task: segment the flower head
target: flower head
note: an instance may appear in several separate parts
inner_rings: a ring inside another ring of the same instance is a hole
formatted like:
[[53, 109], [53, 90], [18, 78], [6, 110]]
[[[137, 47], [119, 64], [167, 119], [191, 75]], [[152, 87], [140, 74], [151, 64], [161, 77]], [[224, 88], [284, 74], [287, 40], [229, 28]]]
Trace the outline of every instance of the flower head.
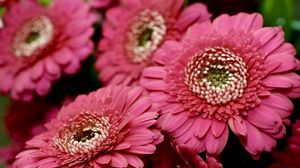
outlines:
[[228, 140], [229, 128], [239, 137], [242, 144], [254, 158], [258, 158], [262, 150], [270, 151], [276, 144], [276, 139], [282, 138], [285, 133], [284, 123], [289, 123], [288, 117], [293, 109], [293, 105], [288, 98], [300, 97], [300, 77], [294, 72], [299, 66], [299, 61], [294, 57], [295, 51], [292, 45], [284, 42], [284, 34], [280, 27], [262, 27], [262, 17], [258, 14], [251, 14], [241, 13], [233, 16], [221, 15], [212, 22], [207, 22], [200, 24], [196, 24], [190, 27], [183, 38], [182, 42], [168, 41], [157, 51], [153, 58], [158, 65], [144, 69], [141, 85], [149, 91], [153, 101], [162, 107], [162, 116], [158, 122], [163, 129], [170, 133], [178, 144], [186, 144], [199, 152], [206, 150], [210, 155], [219, 155]]
[[81, 95], [72, 103], [67, 106], [62, 108], [58, 115], [58, 117], [46, 125], [47, 131], [35, 137], [27, 142], [26, 150], [17, 155], [17, 159], [13, 165], [17, 167], [21, 165], [43, 167], [57, 167], [64, 166], [68, 167], [72, 166], [83, 167], [89, 166], [94, 167], [125, 167], [129, 166], [136, 167], [143, 167], [143, 163], [139, 156], [154, 153], [156, 144], [162, 141], [162, 136], [158, 130], [150, 128], [156, 121], [157, 113], [151, 110], [152, 103], [149, 97], [145, 95], [141, 88], [129, 88], [120, 86], [112, 87], [103, 88], [88, 95]]
[[0, 82], [0, 91], [6, 93], [10, 93], [13, 99], [30, 101], [34, 95], [43, 96], [47, 94], [53, 81], [59, 79], [62, 74], [73, 74], [80, 69], [80, 61], [86, 58], [93, 48], [93, 44], [90, 38], [93, 33], [93, 29], [92, 24], [96, 18], [90, 11], [88, 5], [85, 5], [83, 1], [63, 0], [54, 0], [46, 7], [41, 5], [35, 0], [24, 0], [13, 4], [5, 13], [3, 17], [4, 23], [4, 27], [0, 33], [0, 80], [5, 82]]
[[122, 0], [120, 5], [110, 9], [106, 15], [106, 20], [103, 24], [103, 38], [100, 42], [99, 47], [100, 52], [99, 52], [96, 65], [96, 69], [100, 71], [100, 79], [106, 84], [114, 84], [137, 85], [138, 81], [140, 78], [142, 70], [153, 63], [152, 56], [165, 40], [170, 39], [180, 39], [188, 26], [196, 22], [201, 22], [209, 19], [210, 15], [204, 5], [198, 3], [190, 6], [182, 11], [183, 0], [169, 0], [165, 2], [158, 0], [154, 0], [150, 1], [146, 0], [134, 0], [130, 1]]

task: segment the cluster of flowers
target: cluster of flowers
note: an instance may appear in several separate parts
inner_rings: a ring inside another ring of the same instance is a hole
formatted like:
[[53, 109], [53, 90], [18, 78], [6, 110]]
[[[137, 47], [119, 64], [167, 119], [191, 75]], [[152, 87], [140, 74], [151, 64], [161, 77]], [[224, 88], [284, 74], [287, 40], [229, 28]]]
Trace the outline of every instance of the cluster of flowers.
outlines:
[[[294, 72], [300, 68], [299, 62], [295, 57], [296, 51], [292, 45], [284, 41], [284, 33], [280, 27], [263, 27], [262, 15], [255, 13], [251, 14], [241, 13], [231, 16], [225, 14], [213, 19], [204, 4], [194, 3], [184, 8], [184, 0], [87, 0], [7, 0], [1, 3], [6, 9], [2, 16], [3, 25], [0, 31], [0, 91], [18, 102], [18, 108], [11, 108], [6, 120], [12, 139], [16, 142], [13, 146], [0, 150], [1, 161], [7, 162], [9, 167], [45, 167], [49, 168], [54, 167], [146, 167], [150, 165], [163, 168], [174, 167], [222, 168], [218, 160], [227, 142], [230, 130], [236, 135], [244, 147], [254, 159], [258, 159], [263, 151], [271, 152], [276, 145], [276, 140], [284, 137], [286, 133], [286, 126], [291, 124], [289, 117], [293, 111], [293, 105], [290, 98], [300, 98], [300, 77]], [[95, 69], [99, 72], [99, 78], [105, 87], [85, 95], [80, 95], [74, 100], [65, 100], [63, 108], [49, 107], [41, 102], [36, 103], [34, 98], [48, 95], [54, 82], [58, 80], [64, 75], [73, 75], [80, 70], [82, 61], [91, 55], [97, 44]], [[94, 25], [101, 23], [102, 36], [98, 44], [92, 38], [95, 30]], [[295, 128], [295, 138], [291, 139], [290, 150], [299, 148], [299, 128]], [[197, 154], [206, 153], [206, 160]], [[106, 13], [103, 18], [101, 13], [105, 8]], [[41, 114], [39, 118], [33, 117], [37, 114]], [[286, 159], [276, 165], [285, 163]]]

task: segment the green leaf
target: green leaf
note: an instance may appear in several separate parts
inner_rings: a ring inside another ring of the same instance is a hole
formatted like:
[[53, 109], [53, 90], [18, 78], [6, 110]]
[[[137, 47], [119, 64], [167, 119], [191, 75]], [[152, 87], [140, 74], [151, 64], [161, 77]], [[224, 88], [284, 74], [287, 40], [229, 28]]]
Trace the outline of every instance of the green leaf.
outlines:
[[38, 2], [42, 5], [46, 7], [50, 5], [52, 1], [53, 0], [38, 0]]
[[295, 16], [294, 0], [261, 0], [261, 6], [260, 10], [262, 14], [264, 17], [264, 22], [266, 26], [282, 26], [284, 27], [284, 31], [286, 35], [286, 37], [289, 41], [291, 34], [291, 23]]
[[0, 146], [6, 145], [9, 144], [9, 139], [6, 134], [4, 129], [3, 118], [6, 112], [6, 109], [9, 103], [9, 99], [6, 97], [4, 97], [0, 96], [0, 122], [1, 120], [0, 125]]
[[3, 16], [5, 12], [5, 8], [0, 6], [0, 17], [2, 17]]

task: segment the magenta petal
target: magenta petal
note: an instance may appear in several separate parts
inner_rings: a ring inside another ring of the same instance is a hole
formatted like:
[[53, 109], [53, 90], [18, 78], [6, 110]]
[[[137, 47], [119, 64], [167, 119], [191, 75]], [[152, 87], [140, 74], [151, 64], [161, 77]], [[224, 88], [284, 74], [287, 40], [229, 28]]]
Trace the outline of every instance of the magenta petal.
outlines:
[[293, 86], [293, 84], [290, 80], [290, 79], [287, 78], [280, 75], [271, 75], [269, 76], [263, 80], [263, 82], [264, 86], [272, 88], [289, 88]]
[[200, 3], [196, 3], [189, 6], [183, 11], [179, 17], [178, 22], [175, 24], [177, 25], [179, 30], [181, 31], [185, 30], [187, 26], [191, 25], [192, 23], [201, 22], [202, 22], [209, 19], [211, 16], [212, 15], [208, 13], [207, 8], [206, 6]]
[[134, 119], [133, 119], [131, 123], [132, 123], [137, 126], [144, 127], [149, 127], [155, 123], [156, 123], [155, 119], [154, 121], [153, 118], [157, 118], [158, 116], [158, 114], [153, 112], [154, 113], [150, 112], [148, 113], [146, 113], [142, 114], [138, 117]]
[[281, 118], [276, 114], [278, 113], [273, 112], [271, 108], [268, 108], [264, 105], [260, 105], [260, 106], [254, 109], [248, 113], [247, 121], [251, 122], [254, 125], [262, 129], [270, 129], [276, 132], [283, 126]]
[[124, 142], [119, 144], [113, 149], [116, 150], [121, 150], [128, 149], [131, 145], [131, 144], [127, 142]]
[[129, 147], [131, 148], [127, 151], [134, 153], [139, 154], [153, 154], [155, 151], [156, 150], [155, 145], [149, 144], [150, 145], [140, 146], [135, 146]]
[[282, 31], [282, 29], [278, 27], [274, 28], [266, 27], [264, 28], [263, 28], [256, 30], [253, 34], [255, 38], [259, 39], [262, 44], [263, 45], [270, 41], [273, 38], [281, 31]]
[[250, 15], [245, 13], [240, 13], [233, 17], [232, 18], [233, 22], [233, 27], [237, 30], [242, 30], [246, 32], [251, 31], [257, 30], [263, 26], [263, 21], [262, 17], [259, 13], [255, 13]]
[[98, 157], [97, 157], [95, 161], [98, 163], [103, 164], [108, 164], [111, 160], [112, 159], [111, 155], [105, 154], [107, 155], [102, 155]]
[[115, 152], [115, 153], [112, 154], [111, 165], [111, 166], [116, 167], [122, 168], [123, 167], [127, 167], [128, 165], [128, 163], [126, 159], [123, 155], [120, 154]]
[[165, 82], [161, 80], [157, 80], [145, 81], [145, 82], [141, 80], [143, 86], [150, 90], [155, 90], [153, 91], [158, 90], [156, 91], [164, 90], [168, 88], [168, 86]]
[[200, 138], [204, 137], [209, 129], [212, 123], [212, 121], [208, 119], [203, 119], [199, 117], [196, 122], [197, 126], [196, 125], [195, 135]]
[[39, 165], [42, 165], [48, 168], [55, 168], [59, 166], [56, 162], [56, 159], [52, 157], [48, 158], [46, 158], [39, 161], [38, 162]]
[[140, 158], [134, 155], [125, 155], [128, 162], [131, 166], [136, 167], [144, 167], [144, 165]]
[[174, 131], [184, 123], [188, 118], [184, 113], [180, 113], [178, 114], [173, 114], [173, 115], [171, 114], [169, 115], [172, 115], [172, 121], [169, 120], [168, 115], [166, 115], [166, 119], [162, 124], [161, 122], [162, 129], [163, 129], [169, 132], [173, 132]]
[[213, 22], [212, 27], [219, 32], [223, 34], [227, 34], [229, 30], [230, 30], [232, 25], [230, 20], [230, 16], [226, 14], [224, 14], [216, 18]]
[[264, 45], [262, 49], [264, 50], [265, 54], [269, 54], [271, 53], [277, 48], [284, 43], [284, 33], [281, 29], [281, 27], [277, 28], [281, 30], [282, 31], [279, 31], [274, 37], [273, 36], [271, 40]]
[[229, 119], [228, 123], [231, 129], [235, 134], [243, 136], [247, 136], [247, 128], [243, 119], [238, 117], [239, 118], [233, 118]]
[[155, 66], [147, 68], [143, 71], [143, 75], [144, 77], [159, 78], [163, 79], [167, 74], [166, 70], [164, 68], [160, 67], [153, 67]]
[[205, 139], [205, 143], [206, 149], [208, 153], [209, 154], [213, 156], [218, 156], [224, 148], [227, 142], [229, 134], [229, 130], [230, 129], [226, 128], [225, 129], [221, 136], [217, 138], [214, 137], [211, 131], [208, 131], [208, 132]]
[[217, 138], [222, 135], [227, 126], [224, 122], [216, 121], [217, 120], [213, 121], [212, 120], [211, 131], [215, 138]]
[[275, 108], [276, 108], [286, 111], [292, 112], [294, 108], [293, 105], [293, 104], [290, 99], [289, 99], [285, 96], [279, 93], [272, 93], [270, 96], [264, 99], [262, 99], [262, 104]]
[[70, 50], [66, 49], [64, 49], [59, 51], [55, 53], [54, 54], [54, 59], [58, 64], [65, 65], [71, 62], [72, 58], [72, 54]]
[[262, 133], [262, 134], [264, 141], [264, 146], [266, 151], [271, 152], [274, 147], [275, 147], [277, 143], [275, 139], [266, 134]]
[[60, 76], [60, 67], [56, 64], [54, 63], [52, 59], [48, 58], [50, 59], [46, 59], [45, 62], [45, 68], [48, 73], [52, 76], [54, 76], [54, 79], [58, 79]]
[[152, 104], [150, 103], [152, 103], [150, 99], [148, 98], [145, 98], [141, 99], [137, 101], [128, 109], [129, 113], [136, 114], [140, 114], [142, 113], [151, 107]]
[[33, 67], [31, 74], [32, 74], [31, 76], [33, 80], [37, 80], [43, 75], [44, 69], [43, 63], [39, 62], [40, 63], [36, 63]]
[[242, 144], [250, 154], [255, 157], [256, 156], [260, 154], [264, 149], [264, 140], [260, 131], [249, 123], [247, 122], [246, 122], [248, 133], [247, 137], [245, 139], [241, 138], [240, 139]]
[[37, 93], [42, 96], [43, 96], [47, 94], [51, 86], [50, 82], [46, 80], [41, 80], [43, 81], [39, 81], [39, 82], [36, 89], [37, 89]]
[[181, 51], [182, 47], [178, 42], [172, 41], [166, 41], [161, 48], [160, 50], [159, 48], [155, 54], [154, 53], [153, 60], [156, 62], [160, 64], [167, 65], [171, 63], [171, 62], [176, 60], [176, 53]]

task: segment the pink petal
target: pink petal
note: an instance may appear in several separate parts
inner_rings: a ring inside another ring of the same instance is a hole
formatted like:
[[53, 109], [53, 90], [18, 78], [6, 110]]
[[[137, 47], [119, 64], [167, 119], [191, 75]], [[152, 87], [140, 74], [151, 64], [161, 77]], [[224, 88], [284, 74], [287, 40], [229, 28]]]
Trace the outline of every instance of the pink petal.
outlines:
[[262, 104], [275, 108], [278, 108], [285, 111], [292, 112], [294, 108], [293, 105], [293, 104], [290, 99], [289, 99], [285, 96], [279, 93], [272, 93], [269, 97], [262, 99]]
[[122, 150], [127, 149], [132, 146], [131, 145], [129, 142], [122, 142], [118, 144], [114, 149], [115, 150]]
[[266, 151], [271, 152], [274, 147], [275, 147], [277, 143], [275, 139], [266, 134], [262, 133], [262, 136], [264, 140], [264, 146]]
[[144, 167], [144, 164], [139, 157], [134, 155], [124, 154], [129, 164], [134, 167]]
[[211, 131], [215, 138], [217, 138], [222, 135], [227, 126], [224, 122], [220, 121], [222, 122], [218, 121], [214, 120], [213, 122], [212, 120]]
[[258, 13], [254, 13], [250, 15], [246, 13], [240, 13], [232, 17], [232, 20], [234, 29], [239, 31], [242, 30], [245, 32], [253, 31], [258, 29], [262, 27], [263, 25], [263, 21], [262, 16]]
[[231, 129], [235, 134], [243, 136], [247, 136], [247, 128], [245, 123], [243, 119], [239, 117], [232, 117], [234, 118], [230, 118], [228, 122], [229, 125]]
[[107, 154], [103, 154], [105, 155], [101, 155], [95, 159], [96, 162], [102, 164], [108, 164], [111, 160], [112, 159], [111, 155]]
[[126, 167], [128, 166], [128, 163], [125, 157], [122, 155], [118, 153], [114, 152], [112, 155], [111, 164], [111, 166], [116, 167], [121, 167], [119, 168]]
[[242, 137], [241, 136], [240, 140], [242, 144], [249, 153], [253, 156], [259, 155], [264, 149], [264, 140], [262, 135], [260, 131], [249, 123], [247, 122], [245, 122], [247, 127], [248, 133], [247, 137], [245, 139]]
[[61, 74], [60, 71], [60, 67], [56, 64], [55, 64], [51, 58], [49, 58], [45, 60], [45, 68], [48, 73], [52, 76], [55, 78], [53, 79], [57, 79], [59, 78]]
[[230, 18], [231, 19], [229, 15], [227, 14], [223, 14], [221, 15], [215, 19], [214, 20], [212, 25], [215, 30], [223, 34], [227, 34], [231, 28], [232, 26], [231, 22]]
[[70, 50], [65, 48], [61, 50], [55, 53], [54, 53], [53, 57], [55, 61], [59, 64], [64, 65], [66, 65], [71, 62], [72, 58], [72, 54]]
[[133, 104], [128, 110], [129, 115], [130, 114], [134, 114], [137, 115], [142, 113], [151, 107], [152, 103], [150, 99], [148, 98], [142, 98], [140, 99]]
[[206, 6], [200, 3], [196, 3], [187, 7], [180, 15], [176, 23], [176, 25], [180, 31], [184, 31], [186, 28], [194, 23], [198, 22], [200, 23], [204, 21], [209, 19], [211, 16], [210, 12], [209, 14]]
[[157, 65], [157, 67], [153, 66], [153, 67], [146, 68], [143, 72], [143, 76], [146, 77], [153, 78], [164, 79], [167, 74], [166, 70], [162, 67], [158, 67]]
[[277, 33], [281, 32], [282, 30], [281, 28], [277, 27], [273, 28], [269, 27], [265, 27], [260, 29], [259, 29], [254, 32], [253, 34], [255, 39], [259, 39], [259, 40], [261, 43], [263, 45], [267, 43], [273, 38], [277, 35]]
[[264, 105], [260, 105], [260, 106], [256, 108], [249, 112], [248, 113], [247, 121], [248, 121], [254, 125], [264, 130], [265, 129], [269, 129], [274, 131], [271, 132], [278, 132], [282, 127], [282, 121], [280, 117], [274, 112], [273, 113], [272, 109]]
[[209, 154], [213, 156], [217, 156], [221, 153], [225, 146], [227, 142], [229, 134], [229, 129], [227, 128], [226, 127], [223, 133], [220, 137], [216, 138], [213, 135], [211, 131], [208, 131], [208, 132], [205, 138], [205, 143], [206, 149], [208, 153]]
[[178, 42], [172, 41], [166, 41], [161, 47], [161, 48], [156, 51], [153, 56], [153, 59], [156, 63], [164, 65], [167, 65], [171, 63], [176, 60], [177, 53], [182, 51], [182, 46]]
[[32, 69], [31, 76], [33, 80], [37, 80], [40, 79], [40, 76], [41, 78], [44, 72], [44, 67], [42, 63], [43, 62], [39, 62], [35, 64]]
[[156, 91], [160, 91], [165, 90], [169, 87], [168, 86], [166, 82], [162, 80], [155, 80], [157, 79], [148, 80], [145, 78], [144, 77], [141, 81], [141, 85], [146, 88], [150, 90]]
[[[184, 113], [181, 113], [177, 114], [173, 114], [175, 115], [169, 114], [164, 115], [166, 116], [162, 116], [167, 118], [163, 121], [165, 122], [160, 122], [160, 124], [163, 130], [167, 130], [165, 131], [171, 132], [175, 131], [178, 127], [182, 126], [182, 125], [188, 118], [186, 114]], [[170, 120], [171, 119], [173, 120]]]
[[154, 145], [150, 144], [143, 146], [135, 146], [129, 147], [131, 148], [127, 151], [129, 152], [139, 154], [152, 154], [154, 153], [156, 149]]
[[263, 85], [267, 87], [274, 88], [289, 88], [293, 86], [293, 84], [289, 78], [284, 77], [281, 75], [271, 75], [269, 76], [263, 80]]

